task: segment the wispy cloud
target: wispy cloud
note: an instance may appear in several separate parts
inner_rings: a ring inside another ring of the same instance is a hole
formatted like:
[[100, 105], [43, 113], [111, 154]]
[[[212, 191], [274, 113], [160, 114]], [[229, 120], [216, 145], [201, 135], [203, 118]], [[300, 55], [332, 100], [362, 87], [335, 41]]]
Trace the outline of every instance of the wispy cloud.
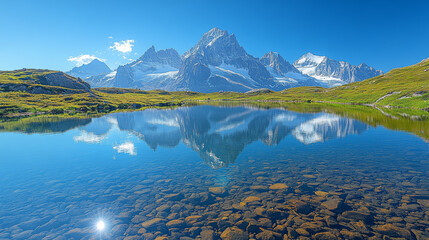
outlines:
[[133, 143], [131, 142], [125, 142], [125, 143], [112, 147], [119, 153], [126, 153], [132, 155], [136, 155], [137, 153], [135, 149], [135, 147]]
[[134, 45], [134, 40], [125, 40], [118, 42], [114, 42], [114, 45], [109, 47], [109, 48], [117, 51], [123, 53], [127, 53], [131, 52]]
[[73, 62], [77, 65], [75, 66], [80, 66], [84, 64], [88, 64], [89, 63], [95, 59], [97, 59], [104, 62], [106, 60], [102, 59], [101, 59], [93, 55], [85, 54], [80, 55], [75, 57], [71, 56], [66, 60], [72, 62]]
[[110, 36], [107, 38], [111, 39], [114, 37]]

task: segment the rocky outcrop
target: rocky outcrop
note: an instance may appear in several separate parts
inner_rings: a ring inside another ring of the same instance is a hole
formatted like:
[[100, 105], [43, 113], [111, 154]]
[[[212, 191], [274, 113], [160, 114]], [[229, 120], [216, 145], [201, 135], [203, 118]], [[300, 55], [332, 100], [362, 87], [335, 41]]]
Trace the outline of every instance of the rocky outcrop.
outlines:
[[34, 82], [39, 84], [53, 86], [57, 86], [71, 89], [82, 90], [86, 92], [90, 92], [90, 85], [84, 81], [82, 79], [73, 77], [62, 72], [53, 72], [55, 73], [50, 73], [42, 76], [37, 80]]

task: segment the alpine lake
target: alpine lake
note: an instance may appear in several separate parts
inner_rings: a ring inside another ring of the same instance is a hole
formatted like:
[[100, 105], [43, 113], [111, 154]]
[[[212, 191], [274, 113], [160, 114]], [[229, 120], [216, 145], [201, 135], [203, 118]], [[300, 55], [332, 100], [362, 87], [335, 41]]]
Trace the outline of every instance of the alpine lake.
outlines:
[[142, 111], [113, 113], [99, 117], [87, 118], [37, 117], [0, 123], [0, 239], [181, 239], [235, 239], [429, 239], [429, 119], [403, 115], [395, 116], [373, 108], [360, 106], [353, 110], [320, 106], [316, 107], [302, 106], [267, 107], [247, 105], [218, 105], [185, 106], [169, 109], [147, 109]]

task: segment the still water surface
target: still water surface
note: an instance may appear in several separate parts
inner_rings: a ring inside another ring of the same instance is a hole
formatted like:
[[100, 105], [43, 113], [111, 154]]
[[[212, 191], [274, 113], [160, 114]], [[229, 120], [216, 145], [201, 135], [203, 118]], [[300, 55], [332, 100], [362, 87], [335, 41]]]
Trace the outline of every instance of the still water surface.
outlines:
[[151, 109], [139, 112], [117, 113], [93, 119], [71, 119], [52, 122], [46, 121], [32, 123], [13, 132], [0, 132], [0, 239], [156, 239], [234, 239], [377, 239], [388, 238], [423, 239], [429, 235], [429, 147], [424, 138], [406, 132], [389, 130], [381, 126], [374, 127], [358, 120], [324, 112], [302, 113], [280, 109], [263, 109], [252, 107], [230, 107], [199, 106], [165, 110]]

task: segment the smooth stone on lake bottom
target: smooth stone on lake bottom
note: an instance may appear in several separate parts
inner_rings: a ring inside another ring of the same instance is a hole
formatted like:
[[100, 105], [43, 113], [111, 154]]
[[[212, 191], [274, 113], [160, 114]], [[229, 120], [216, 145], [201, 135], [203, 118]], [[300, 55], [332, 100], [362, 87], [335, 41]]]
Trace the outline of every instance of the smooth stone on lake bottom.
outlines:
[[169, 228], [177, 228], [181, 227], [185, 225], [185, 222], [184, 221], [179, 219], [174, 219], [176, 220], [172, 220], [166, 223], [166, 226]]
[[282, 183], [277, 183], [272, 185], [268, 188], [271, 190], [280, 190], [288, 188], [288, 186], [286, 184]]
[[242, 201], [245, 203], [247, 203], [259, 201], [261, 200], [261, 198], [254, 196], [250, 196], [246, 198]]
[[248, 240], [249, 238], [248, 234], [246, 233], [242, 230], [235, 226], [231, 227], [229, 227], [224, 230], [221, 235], [221, 238], [224, 240]]
[[189, 216], [185, 218], [185, 221], [189, 224], [193, 224], [197, 222], [198, 220], [202, 218], [202, 216], [198, 215], [192, 215], [194, 216]]
[[144, 228], [148, 229], [154, 227], [154, 226], [164, 222], [164, 220], [160, 218], [155, 218], [144, 222], [141, 224]]
[[209, 188], [209, 192], [210, 192], [216, 195], [222, 195], [226, 193], [226, 189], [223, 187], [211, 187]]
[[324, 197], [328, 195], [329, 193], [328, 192], [320, 191], [315, 191], [315, 193], [317, 196]]
[[382, 225], [379, 225], [375, 227], [374, 226], [374, 230], [382, 234], [392, 237], [404, 238], [408, 239], [412, 239], [411, 237], [411, 233], [407, 230], [403, 228], [398, 227], [391, 224], [386, 224]]
[[339, 238], [332, 233], [330, 232], [318, 232], [320, 233], [316, 233], [313, 238], [317, 240], [334, 240]]

